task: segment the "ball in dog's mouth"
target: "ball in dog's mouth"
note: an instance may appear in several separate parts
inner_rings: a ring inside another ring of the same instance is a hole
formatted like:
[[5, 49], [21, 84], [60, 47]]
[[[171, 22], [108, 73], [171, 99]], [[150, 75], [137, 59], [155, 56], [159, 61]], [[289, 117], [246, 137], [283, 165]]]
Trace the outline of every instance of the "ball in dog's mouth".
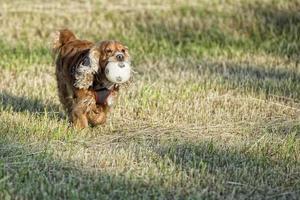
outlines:
[[131, 70], [130, 63], [128, 62], [122, 62], [112, 61], [108, 63], [105, 68], [105, 74], [107, 79], [112, 82], [115, 83], [119, 84], [127, 82], [130, 78], [131, 74]]

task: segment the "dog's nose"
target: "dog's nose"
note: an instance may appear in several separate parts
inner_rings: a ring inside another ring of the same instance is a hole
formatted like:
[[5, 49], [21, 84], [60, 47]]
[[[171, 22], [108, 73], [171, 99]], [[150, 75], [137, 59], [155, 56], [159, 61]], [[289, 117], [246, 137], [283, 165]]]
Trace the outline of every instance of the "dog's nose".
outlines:
[[124, 59], [124, 55], [122, 54], [117, 54], [116, 57], [118, 61], [123, 61]]

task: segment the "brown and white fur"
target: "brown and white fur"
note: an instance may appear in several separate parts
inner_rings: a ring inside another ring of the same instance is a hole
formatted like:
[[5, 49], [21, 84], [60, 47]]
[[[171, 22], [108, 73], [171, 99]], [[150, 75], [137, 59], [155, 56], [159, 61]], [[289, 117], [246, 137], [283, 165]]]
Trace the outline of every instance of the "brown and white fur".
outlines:
[[[56, 75], [59, 98], [68, 115], [71, 122], [78, 128], [84, 128], [90, 125], [95, 126], [104, 123], [106, 120], [108, 112], [110, 109], [111, 100], [115, 97], [119, 89], [119, 86], [108, 81], [104, 74], [105, 67], [109, 61], [128, 61], [129, 63], [130, 58], [127, 47], [116, 41], [104, 41], [97, 43], [93, 43], [89, 41], [77, 39], [75, 35], [69, 30], [65, 29], [57, 32], [54, 39], [52, 50], [55, 57], [56, 71]], [[96, 100], [97, 94], [96, 89], [103, 87], [109, 90], [110, 94], [108, 98], [105, 102], [98, 103]]]

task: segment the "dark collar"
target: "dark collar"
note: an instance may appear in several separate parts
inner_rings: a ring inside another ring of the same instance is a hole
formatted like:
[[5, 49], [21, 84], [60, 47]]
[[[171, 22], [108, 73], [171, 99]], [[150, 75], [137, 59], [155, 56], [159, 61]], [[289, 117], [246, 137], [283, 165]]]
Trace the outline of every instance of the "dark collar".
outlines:
[[105, 105], [107, 104], [107, 100], [109, 96], [110, 96], [113, 91], [118, 91], [119, 89], [119, 85], [117, 84], [115, 84], [110, 88], [109, 89], [105, 87], [94, 89], [95, 93], [96, 104]]
[[107, 104], [107, 100], [112, 91], [113, 90], [106, 89], [108, 88], [105, 88], [95, 91], [95, 94], [96, 104], [105, 105]]

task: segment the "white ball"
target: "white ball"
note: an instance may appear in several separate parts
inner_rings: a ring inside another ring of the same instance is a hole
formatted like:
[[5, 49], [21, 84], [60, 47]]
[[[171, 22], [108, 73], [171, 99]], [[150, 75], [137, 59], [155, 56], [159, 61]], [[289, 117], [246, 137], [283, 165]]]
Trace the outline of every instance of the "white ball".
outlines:
[[127, 62], [109, 62], [106, 66], [105, 70], [105, 74], [108, 80], [114, 83], [119, 83], [117, 84], [124, 83], [129, 80], [131, 72], [130, 64]]

